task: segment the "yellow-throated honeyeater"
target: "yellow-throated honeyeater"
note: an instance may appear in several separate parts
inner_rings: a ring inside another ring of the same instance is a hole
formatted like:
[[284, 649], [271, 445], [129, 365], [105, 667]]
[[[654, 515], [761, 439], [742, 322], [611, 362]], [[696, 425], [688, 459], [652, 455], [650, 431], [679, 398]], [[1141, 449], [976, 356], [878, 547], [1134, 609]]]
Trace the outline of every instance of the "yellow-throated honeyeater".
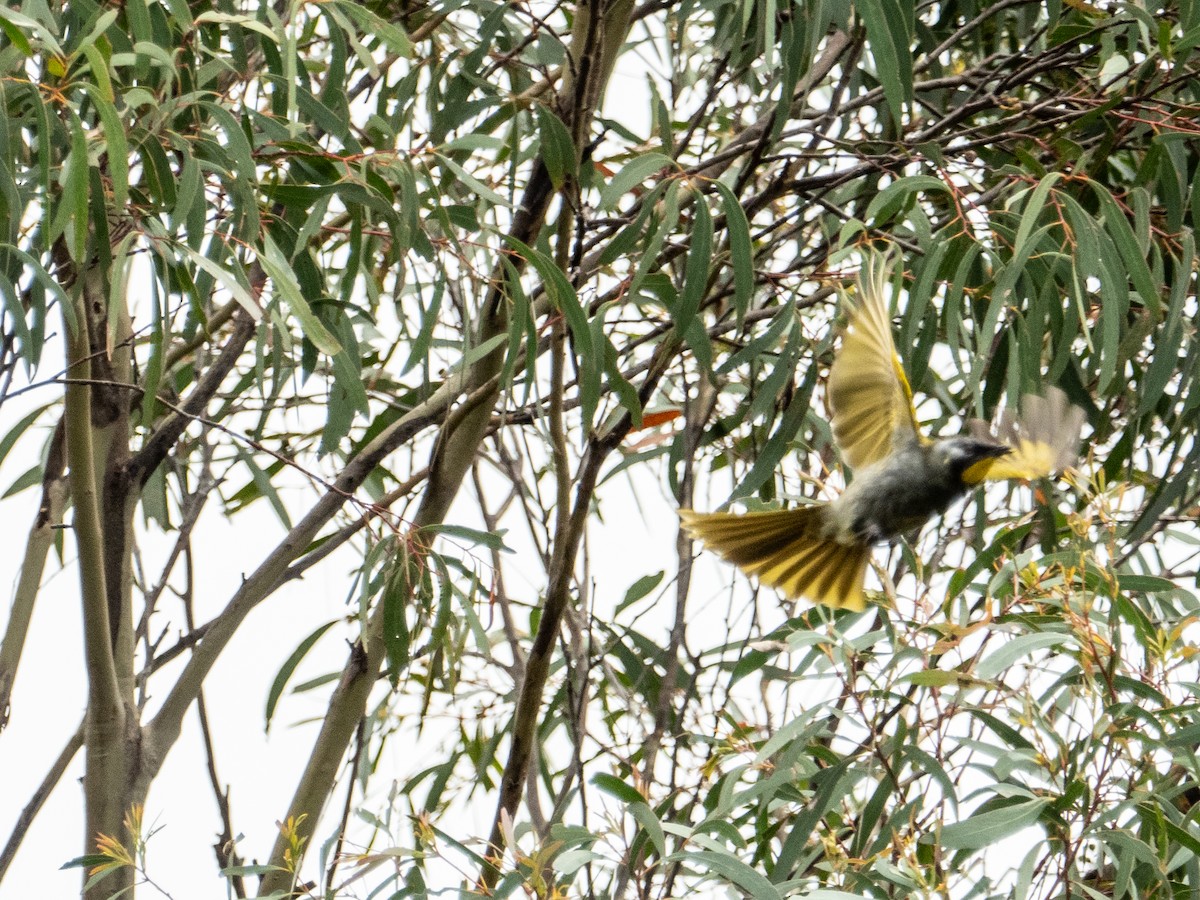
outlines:
[[912, 395], [893, 341], [888, 300], [888, 266], [872, 254], [860, 275], [856, 301], [848, 301], [848, 321], [829, 373], [827, 395], [834, 438], [855, 478], [833, 502], [781, 510], [740, 514], [680, 511], [685, 529], [719, 555], [790, 597], [803, 597], [832, 606], [861, 610], [865, 604], [864, 583], [872, 545], [918, 530], [930, 518], [945, 511], [954, 500], [986, 480], [1043, 478], [1074, 464], [1085, 414], [1055, 388], [1022, 397], [1019, 417], [1003, 416], [994, 435], [985, 423], [973, 421], [968, 435], [931, 439], [919, 432]]

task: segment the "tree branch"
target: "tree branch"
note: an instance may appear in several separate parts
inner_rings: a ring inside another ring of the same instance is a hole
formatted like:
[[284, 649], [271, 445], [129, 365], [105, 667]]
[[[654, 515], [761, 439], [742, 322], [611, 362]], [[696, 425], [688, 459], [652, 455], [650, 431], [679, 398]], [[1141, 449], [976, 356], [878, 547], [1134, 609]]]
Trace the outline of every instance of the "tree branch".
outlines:
[[[542, 700], [560, 624], [570, 598], [576, 558], [602, 464], [609, 454], [621, 441], [633, 423], [626, 411], [611, 430], [591, 438], [577, 478], [576, 497], [565, 532], [556, 542], [544, 608], [533, 643], [527, 655], [512, 723], [510, 751], [500, 783], [499, 799], [489, 843], [489, 862], [479, 874], [479, 889], [490, 893], [500, 876], [499, 864], [506, 847], [503, 821], [514, 817], [521, 800], [523, 788], [533, 753]], [[639, 393], [643, 405], [648, 402], [679, 346], [675, 336], [668, 336], [656, 347], [654, 361]]]
[[[464, 376], [448, 379], [434, 395], [389, 426], [347, 463], [333, 485], [242, 584], [221, 613], [204, 627], [202, 638], [156, 716], [147, 726], [145, 738], [146, 757], [140, 776], [147, 785], [160, 768], [165, 755], [179, 735], [184, 715], [198, 694], [204, 679], [231, 638], [250, 611], [281, 584], [288, 566], [306, 550], [316, 536], [387, 455], [443, 416], [463, 385]], [[490, 396], [495, 387], [489, 383], [467, 397], [460, 408], [469, 408]]]

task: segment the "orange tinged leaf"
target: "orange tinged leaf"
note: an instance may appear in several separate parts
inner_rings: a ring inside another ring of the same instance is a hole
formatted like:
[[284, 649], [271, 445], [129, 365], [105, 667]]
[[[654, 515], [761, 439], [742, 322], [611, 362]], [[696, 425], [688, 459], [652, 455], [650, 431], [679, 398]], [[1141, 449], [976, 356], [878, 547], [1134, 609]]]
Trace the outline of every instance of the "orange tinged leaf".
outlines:
[[642, 430], [660, 425], [680, 417], [682, 414], [679, 409], [667, 409], [663, 410], [644, 413], [642, 417], [642, 424], [641, 429], [632, 429], [635, 430]]

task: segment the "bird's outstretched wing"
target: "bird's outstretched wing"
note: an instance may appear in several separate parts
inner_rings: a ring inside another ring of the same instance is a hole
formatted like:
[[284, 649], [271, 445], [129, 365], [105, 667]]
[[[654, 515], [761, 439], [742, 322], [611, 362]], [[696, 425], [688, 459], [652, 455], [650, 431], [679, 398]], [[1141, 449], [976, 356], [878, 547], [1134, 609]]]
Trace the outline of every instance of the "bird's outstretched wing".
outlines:
[[964, 471], [963, 480], [971, 485], [987, 480], [1015, 479], [1031, 480], [1048, 476], [1072, 466], [1077, 459], [1081, 432], [1085, 417], [1084, 410], [1070, 403], [1059, 388], [1047, 387], [1044, 397], [1029, 393], [1021, 399], [1019, 416], [1013, 416], [1011, 411], [1005, 410], [994, 433], [987, 423], [975, 419], [970, 424], [972, 435], [991, 440], [998, 439], [1013, 449], [1008, 455], [977, 463]]
[[849, 317], [840, 348], [835, 355], [828, 379], [828, 396], [833, 434], [846, 462], [856, 469], [888, 456], [896, 444], [920, 439], [911, 391], [894, 344], [888, 300], [889, 264], [880, 254], [868, 254], [858, 281], [857, 299], [849, 302]]
[[826, 605], [860, 611], [865, 607], [864, 583], [871, 550], [870, 543], [853, 541], [843, 544], [829, 535], [828, 506], [818, 504], [782, 510], [740, 514], [722, 513], [699, 513], [689, 510], [679, 511], [686, 532], [705, 543], [709, 548], [747, 573], [758, 577], [762, 584], [778, 589], [791, 598], [804, 597]]

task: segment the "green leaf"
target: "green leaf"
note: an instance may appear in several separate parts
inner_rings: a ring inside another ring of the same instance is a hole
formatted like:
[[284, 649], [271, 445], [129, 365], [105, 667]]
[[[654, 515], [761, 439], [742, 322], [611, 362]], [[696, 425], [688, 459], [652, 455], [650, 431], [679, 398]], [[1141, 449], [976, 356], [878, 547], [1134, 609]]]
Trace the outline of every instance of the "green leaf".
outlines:
[[1119, 856], [1121, 850], [1145, 864], [1152, 866], [1157, 866], [1161, 864], [1154, 850], [1146, 843], [1126, 831], [1117, 829], [1100, 830], [1093, 834], [1093, 838], [1117, 850]]
[[645, 798], [628, 782], [606, 773], [598, 773], [592, 777], [591, 782], [600, 790], [628, 804], [645, 803]]
[[[386, 674], [394, 691], [398, 686], [401, 672], [409, 663], [411, 656], [411, 633], [408, 622], [408, 610], [419, 590], [424, 596], [424, 590], [420, 585], [417, 568], [408, 557], [403, 545], [388, 541], [388, 549], [395, 551], [386, 568], [383, 590], [378, 602], [383, 605], [383, 633], [386, 662]], [[419, 575], [428, 575], [428, 568]]]
[[912, 61], [909, 24], [902, 0], [856, 0], [855, 7], [866, 28], [868, 42], [875, 65], [875, 69], [896, 126], [901, 126], [905, 107], [911, 105], [913, 100]]
[[227, 867], [220, 870], [220, 874], [227, 877], [246, 876], [261, 876], [273, 871], [280, 871], [279, 867], [275, 867], [266, 865], [243, 865]]
[[1001, 557], [1019, 546], [1033, 528], [1033, 523], [1027, 523], [999, 532], [986, 547], [975, 555], [965, 568], [957, 569], [951, 576], [947, 587], [946, 596], [947, 600], [958, 597], [974, 580], [977, 575], [986, 570], [990, 570], [995, 562]]
[[713, 220], [703, 195], [697, 195], [694, 207], [694, 219], [689, 239], [690, 246], [686, 262], [683, 290], [675, 309], [675, 331], [681, 335], [686, 335], [696, 317], [707, 291], [712, 254], [713, 238]]
[[73, 44], [72, 56], [77, 56], [79, 52], [93, 46], [102, 34], [115, 22], [119, 15], [119, 11], [115, 9], [106, 9], [91, 23], [88, 33]]
[[661, 570], [653, 574], [642, 576], [628, 588], [624, 597], [616, 609], [617, 614], [651, 593], [662, 581], [665, 576], [665, 572]]
[[793, 821], [791, 828], [778, 853], [772, 872], [772, 881], [776, 883], [787, 880], [808, 846], [819, 821], [857, 782], [861, 774], [851, 769], [859, 761], [851, 755], [820, 771], [812, 780], [816, 792], [807, 802], [803, 810]]
[[[1035, 823], [1048, 805], [1048, 801], [1041, 799], [1033, 799], [980, 813], [960, 822], [945, 826], [941, 831], [939, 843], [944, 848], [973, 850], [989, 846]], [[933, 835], [927, 835], [928, 842], [933, 842]]]
[[[519, 273], [509, 258], [503, 257], [501, 262], [504, 273], [504, 289], [509, 306], [508, 315], [508, 346], [501, 372], [501, 384], [503, 391], [511, 389], [523, 347], [529, 360], [537, 357], [537, 337], [532, 306], [521, 284]], [[525, 395], [522, 402], [528, 403], [533, 380], [527, 379], [525, 383]]]
[[961, 683], [964, 678], [963, 673], [957, 671], [938, 669], [927, 669], [908, 674], [902, 677], [900, 681], [917, 685], [935, 687], [947, 687]]
[[377, 36], [394, 53], [403, 58], [411, 57], [413, 50], [412, 42], [401, 28], [375, 14], [365, 6], [353, 0], [337, 0], [336, 5], [338, 11], [355, 20], [360, 27], [364, 36]]
[[506, 344], [509, 338], [507, 333], [494, 335], [476, 346], [469, 347], [463, 355], [451, 365], [448, 371], [457, 372], [468, 368], [480, 360], [488, 356], [498, 348]]
[[753, 297], [755, 281], [753, 247], [748, 220], [742, 207], [737, 198], [729, 188], [719, 181], [715, 181], [714, 186], [722, 198], [729, 244], [730, 259], [734, 275], [734, 299], [738, 323], [742, 323]]
[[1022, 211], [1020, 223], [1014, 242], [1014, 256], [1019, 255], [1022, 248], [1037, 225], [1040, 216], [1050, 192], [1062, 178], [1061, 173], [1053, 172], [1044, 177], [1033, 190], [1028, 193], [1028, 199]]
[[509, 200], [476, 178], [450, 157], [439, 153], [433, 153], [435, 157], [455, 174], [461, 182], [486, 201], [498, 206], [507, 207], [511, 206]]
[[33, 49], [23, 30], [16, 25], [9, 17], [14, 14], [10, 9], [0, 13], [0, 29], [12, 44], [27, 58], [33, 57]]
[[87, 138], [80, 121], [73, 111], [69, 110], [67, 118], [70, 134], [70, 148], [62, 168], [61, 190], [53, 217], [49, 240], [53, 243], [60, 235], [65, 237], [67, 248], [73, 260], [78, 264], [86, 262], [88, 236], [90, 231], [89, 210], [89, 171]]
[[636, 270], [628, 285], [628, 295], [637, 296], [651, 275], [657, 268], [657, 260], [669, 236], [674, 233], [680, 216], [680, 191], [682, 183], [679, 179], [669, 179], [662, 188], [662, 196], [656, 203], [656, 208], [651, 212], [650, 227], [643, 242]]
[[39, 342], [35, 342], [17, 286], [6, 279], [0, 280], [0, 298], [3, 302], [3, 306], [8, 315], [8, 322], [16, 340], [24, 367], [27, 374], [32, 372], [40, 355], [41, 347]]
[[[159, 404], [157, 399], [163, 367], [163, 350], [165, 326], [162, 313], [159, 286], [156, 279], [150, 279], [151, 309], [150, 337], [151, 354], [142, 379], [142, 425], [148, 429], [154, 420], [155, 412]], [[114, 288], [109, 300], [110, 308], [123, 308], [124, 288], [129, 269], [128, 246], [136, 235], [131, 232], [122, 241], [114, 253], [113, 271], [119, 273], [120, 277], [112, 279]]]
[[886, 222], [894, 216], [898, 210], [906, 206], [916, 194], [932, 192], [951, 194], [950, 188], [945, 182], [935, 177], [924, 175], [900, 177], [886, 187], [872, 200], [867, 209], [865, 218], [870, 221]]
[[265, 711], [264, 731], [269, 733], [270, 725], [279, 700], [288, 682], [299, 664], [316, 643], [339, 620], [333, 620], [322, 625], [304, 639], [283, 664], [276, 676], [269, 691]]
[[1162, 313], [1161, 288], [1156, 284], [1147, 265], [1145, 255], [1137, 240], [1126, 214], [1117, 204], [1109, 190], [1099, 182], [1090, 179], [1089, 183], [1100, 202], [1107, 233], [1117, 248], [1137, 292], [1145, 306], [1156, 314]]
[[504, 240], [514, 248], [518, 254], [530, 263], [540, 276], [550, 301], [558, 310], [564, 313], [581, 356], [591, 356], [593, 352], [587, 316], [572, 285], [560, 268], [546, 255], [513, 237], [505, 235]]
[[[1144, 410], [1155, 408], [1171, 381], [1176, 375], [1180, 366], [1180, 350], [1184, 342], [1183, 325], [1183, 308], [1189, 293], [1189, 280], [1177, 277], [1171, 286], [1170, 295], [1164, 323], [1159, 332], [1154, 354], [1145, 372], [1140, 408]], [[1194, 254], [1194, 241], [1184, 241], [1184, 258], [1191, 258]]]
[[5, 499], [41, 483], [43, 476], [43, 468], [39, 463], [26, 470], [12, 482], [0, 497], [0, 499]]
[[119, 214], [127, 206], [129, 186], [128, 178], [129, 160], [129, 151], [125, 128], [115, 107], [109, 98], [99, 97], [99, 90], [90, 85], [85, 84], [100, 117], [107, 151], [107, 169], [112, 188], [112, 198], [110, 208]]
[[[177, 245], [179, 251], [203, 271], [228, 290], [235, 300], [256, 320], [262, 319], [262, 308], [246, 286], [231, 272], [225, 269], [217, 263], [194, 250], [185, 244]], [[218, 242], [214, 241], [213, 250]]]
[[640, 185], [652, 175], [666, 169], [675, 170], [676, 162], [662, 153], [652, 152], [638, 156], [625, 165], [609, 182], [601, 192], [599, 203], [600, 209], [613, 209], [627, 192]]
[[113, 862], [112, 858], [106, 855], [100, 854], [88, 854], [73, 858], [64, 863], [59, 867], [60, 871], [72, 868], [91, 868], [102, 865], [108, 864]]
[[1119, 574], [1118, 577], [1120, 589], [1125, 592], [1142, 592], [1146, 593], [1163, 592], [1169, 593], [1179, 589], [1178, 585], [1168, 579], [1155, 576], [1127, 574]]
[[251, 474], [252, 482], [259, 495], [266, 498], [283, 526], [290, 531], [292, 527], [290, 517], [268, 473], [261, 468], [255, 461], [252, 455], [240, 446], [236, 446], [236, 453], [241, 462], [246, 465]]
[[439, 278], [434, 284], [428, 306], [424, 307], [421, 311], [421, 327], [416, 337], [411, 344], [411, 350], [405, 365], [400, 369], [400, 374], [404, 375], [422, 363], [427, 363], [434, 329], [439, 321], [439, 311], [445, 291], [445, 281]]
[[602, 305], [591, 320], [591, 343], [601, 360], [607, 385], [611, 393], [616, 395], [619, 406], [628, 413], [632, 428], [636, 429], [642, 426], [642, 408], [640, 395], [631, 382], [626, 378], [619, 368], [617, 351], [605, 332], [605, 316], [609, 309], [616, 307], [616, 303], [610, 302]]
[[233, 178], [245, 181], [254, 178], [256, 173], [252, 148], [248, 138], [235, 117], [228, 109], [215, 102], [201, 101], [198, 105], [204, 113], [212, 117], [225, 135], [227, 148], [235, 164], [235, 168], [230, 174]]
[[629, 804], [628, 809], [630, 814], [646, 832], [657, 853], [661, 857], [666, 855], [666, 840], [662, 825], [652, 809], [643, 801], [638, 801]]
[[788, 451], [791, 443], [810, 412], [811, 400], [818, 374], [818, 367], [814, 366], [809, 369], [799, 389], [795, 391], [778, 427], [760, 451], [751, 469], [736, 487], [728, 502], [750, 496], [773, 476], [778, 465]]
[[95, 83], [88, 82], [82, 85], [91, 95], [100, 99], [111, 106], [115, 98], [114, 92], [106, 59], [94, 45], [90, 44], [83, 48], [83, 52], [88, 61], [88, 68]]
[[275, 288], [300, 323], [301, 331], [321, 351], [331, 356], [342, 352], [342, 346], [314, 314], [303, 294], [295, 274], [283, 253], [268, 233], [264, 233], [259, 260]]
[[280, 36], [263, 23], [249, 15], [223, 13], [212, 10], [206, 10], [195, 17], [195, 24], [200, 25], [210, 23], [227, 26], [234, 25], [254, 32], [267, 39], [273, 44], [279, 44]]
[[[28, 413], [9, 429], [0, 440], [0, 463], [1, 465], [19, 439], [40, 416], [44, 414], [48, 407], [43, 405]], [[660, 579], [663, 573], [659, 573]]]
[[908, 760], [914, 772], [918, 772], [932, 777], [941, 790], [945, 801], [949, 803], [952, 809], [957, 812], [958, 804], [957, 788], [950, 775], [943, 766], [934, 756], [919, 748], [910, 744], [903, 747], [903, 754]]
[[556, 190], [561, 189], [566, 179], [577, 175], [577, 154], [569, 131], [556, 114], [543, 104], [537, 104], [534, 109], [541, 143], [541, 156]]
[[979, 709], [971, 709], [970, 714], [982, 722], [1008, 746], [1019, 750], [1032, 752], [1036, 749], [1032, 743], [1017, 730], [1001, 721], [989, 713]]
[[587, 313], [581, 304], [574, 288], [563, 272], [549, 257], [509, 235], [503, 235], [503, 240], [515, 249], [518, 254], [529, 262], [541, 278], [548, 297], [554, 307], [563, 314], [572, 335], [575, 350], [580, 359], [580, 376], [579, 385], [582, 417], [585, 427], [590, 428], [599, 399], [601, 375], [604, 367], [603, 349], [594, 345]]
[[743, 890], [755, 900], [782, 900], [783, 895], [779, 889], [761, 874], [731, 854], [708, 850], [671, 854], [665, 861], [672, 862], [679, 861], [689, 863], [714, 874]]
[[[1185, 829], [1167, 819], [1163, 819], [1162, 824], [1167, 835], [1174, 841], [1182, 846], [1194, 857], [1200, 857], [1200, 839]], [[1155, 811], [1151, 810], [1151, 815]]]
[[1074, 638], [1066, 634], [1044, 633], [1034, 633], [1017, 636], [1009, 640], [1001, 647], [978, 664], [973, 674], [982, 679], [991, 679], [1003, 672], [1019, 660], [1038, 651], [1068, 643], [1075, 644]]
[[505, 531], [487, 532], [458, 525], [439, 524], [422, 527], [422, 533], [428, 535], [438, 535], [457, 540], [465, 541], [473, 545], [485, 546], [490, 549], [502, 552], [514, 552], [505, 545], [503, 540]]

